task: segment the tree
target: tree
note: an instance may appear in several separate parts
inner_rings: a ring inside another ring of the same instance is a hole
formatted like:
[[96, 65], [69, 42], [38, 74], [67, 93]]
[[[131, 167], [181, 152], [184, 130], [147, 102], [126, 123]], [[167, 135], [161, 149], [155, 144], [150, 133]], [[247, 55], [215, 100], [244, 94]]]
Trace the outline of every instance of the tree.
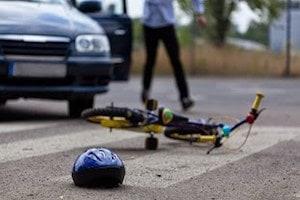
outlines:
[[[242, 1], [246, 2], [250, 8], [261, 16], [264, 21], [269, 21], [278, 15], [281, 7], [281, 0], [222, 0], [206, 0], [206, 14], [209, 22], [209, 26], [207, 30], [208, 36], [217, 46], [222, 46], [225, 44], [228, 33], [232, 25], [231, 17], [233, 12], [238, 8], [238, 4]], [[179, 3], [182, 9], [186, 11], [187, 13], [191, 14], [191, 0], [179, 0]]]
[[219, 0], [211, 0], [207, 1], [207, 13], [208, 19], [210, 26], [208, 30], [209, 36], [211, 37], [209, 37], [217, 46], [221, 46], [225, 44], [227, 34], [231, 26], [231, 16], [232, 12], [236, 9], [237, 5], [235, 1]]
[[269, 23], [259, 22], [252, 21], [247, 32], [243, 33], [240, 33], [238, 32], [236, 26], [232, 31], [232, 33], [230, 33], [230, 36], [248, 40], [256, 41], [257, 42], [263, 44], [267, 46], [269, 42], [268, 40], [269, 38]]

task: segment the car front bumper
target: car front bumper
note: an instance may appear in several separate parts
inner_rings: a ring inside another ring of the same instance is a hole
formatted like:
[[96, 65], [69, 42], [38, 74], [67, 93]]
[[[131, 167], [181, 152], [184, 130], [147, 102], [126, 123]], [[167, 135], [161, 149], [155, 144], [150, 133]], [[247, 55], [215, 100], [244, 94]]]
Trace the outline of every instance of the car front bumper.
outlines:
[[[58, 61], [56, 60], [41, 60], [43, 59], [34, 60], [18, 58], [19, 59], [9, 59], [0, 56], [0, 94], [2, 98], [7, 98], [7, 99], [23, 97], [49, 98], [62, 99], [70, 98], [74, 95], [93, 95], [107, 92], [109, 82], [110, 82], [113, 70], [113, 60], [108, 57], [70, 57], [65, 60]], [[19, 63], [26, 64], [26, 66], [30, 66], [30, 64], [46, 65], [50, 67], [56, 65], [56, 70], [60, 65], [64, 66], [63, 75], [58, 77], [57, 76], [53, 77], [49, 76], [45, 77], [30, 76], [30, 72], [25, 76], [15, 75], [12, 68], [13, 68], [14, 63]]]

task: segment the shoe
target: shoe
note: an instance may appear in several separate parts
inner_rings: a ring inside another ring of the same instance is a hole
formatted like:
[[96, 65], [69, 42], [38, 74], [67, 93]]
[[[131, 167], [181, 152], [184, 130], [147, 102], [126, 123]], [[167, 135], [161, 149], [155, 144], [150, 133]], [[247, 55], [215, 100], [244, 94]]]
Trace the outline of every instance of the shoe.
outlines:
[[187, 97], [183, 98], [181, 100], [182, 107], [184, 111], [186, 111], [193, 107], [195, 103], [194, 102], [193, 100]]
[[145, 90], [143, 90], [141, 95], [141, 99], [144, 104], [146, 103], [146, 102], [149, 98], [149, 91]]

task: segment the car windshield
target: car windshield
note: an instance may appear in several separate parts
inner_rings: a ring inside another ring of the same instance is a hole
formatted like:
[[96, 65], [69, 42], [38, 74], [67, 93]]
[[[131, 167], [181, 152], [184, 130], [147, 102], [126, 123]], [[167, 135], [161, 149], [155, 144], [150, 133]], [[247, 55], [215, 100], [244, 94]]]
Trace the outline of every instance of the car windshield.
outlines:
[[[98, 0], [101, 4], [101, 12], [102, 14], [115, 15], [119, 15], [124, 14], [124, 1], [122, 0]], [[81, 2], [87, 1], [89, 0], [76, 0], [78, 6]]]
[[101, 1], [102, 3], [102, 7], [103, 13], [113, 15], [111, 14], [115, 15], [118, 15], [123, 14], [123, 1], [119, 0], [103, 0]]
[[47, 3], [62, 4], [66, 2], [63, 0], [0, 0], [1, 1], [19, 1], [32, 2], [43, 3]]

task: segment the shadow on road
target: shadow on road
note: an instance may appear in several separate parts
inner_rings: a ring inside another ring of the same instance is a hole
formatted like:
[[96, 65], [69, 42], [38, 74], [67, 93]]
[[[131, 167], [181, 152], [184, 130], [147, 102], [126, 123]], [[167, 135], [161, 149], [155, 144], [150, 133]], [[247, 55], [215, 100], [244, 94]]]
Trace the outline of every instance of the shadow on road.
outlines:
[[31, 106], [21, 105], [23, 106], [15, 106], [9, 105], [7, 106], [1, 106], [0, 109], [0, 122], [24, 121], [37, 121], [58, 120], [65, 120], [69, 119], [69, 118], [66, 112], [56, 112], [51, 110], [51, 104], [48, 109], [41, 109], [38, 107], [35, 108]]

